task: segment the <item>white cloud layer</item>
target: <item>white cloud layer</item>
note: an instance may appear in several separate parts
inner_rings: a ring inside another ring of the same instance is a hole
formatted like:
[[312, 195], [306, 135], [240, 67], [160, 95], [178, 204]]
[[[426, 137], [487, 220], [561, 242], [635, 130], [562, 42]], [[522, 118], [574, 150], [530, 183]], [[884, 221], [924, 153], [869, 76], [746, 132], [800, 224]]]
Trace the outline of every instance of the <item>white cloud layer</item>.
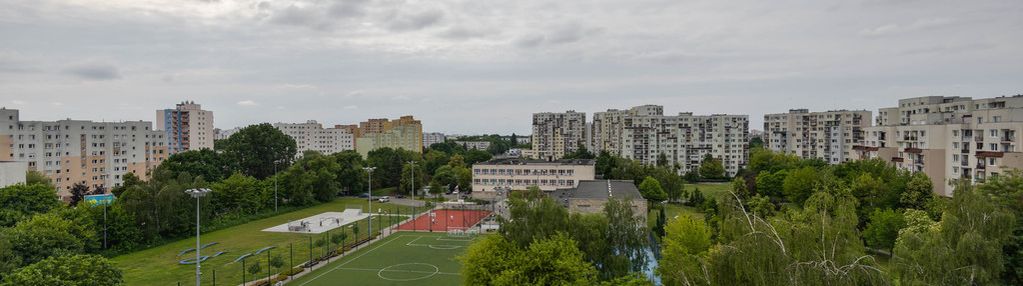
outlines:
[[987, 97], [1021, 93], [1023, 45], [1023, 2], [1016, 0], [934, 0], [773, 1], [653, 0], [620, 1], [376, 0], [217, 0], [8, 0], [0, 10], [0, 104], [15, 104], [25, 119], [97, 118], [96, 111], [71, 107], [111, 102], [107, 119], [153, 120], [153, 110], [191, 99], [216, 112], [217, 127], [227, 128], [261, 122], [303, 122], [309, 118], [332, 124], [411, 114], [423, 119], [426, 131], [528, 133], [531, 112], [573, 110], [590, 112], [646, 104], [663, 104], [668, 112], [725, 113], [748, 114], [757, 129], [764, 113], [784, 112], [791, 108], [832, 109], [871, 109], [893, 105], [897, 98], [932, 95]]

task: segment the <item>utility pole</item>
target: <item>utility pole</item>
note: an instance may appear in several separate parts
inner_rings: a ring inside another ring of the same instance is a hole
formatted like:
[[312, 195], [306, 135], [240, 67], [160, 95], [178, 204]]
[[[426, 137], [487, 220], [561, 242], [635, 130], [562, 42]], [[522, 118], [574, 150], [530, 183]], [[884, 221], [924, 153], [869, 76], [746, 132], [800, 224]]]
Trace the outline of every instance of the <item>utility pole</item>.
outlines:
[[196, 199], [196, 246], [195, 250], [196, 254], [196, 286], [199, 286], [201, 283], [201, 259], [200, 252], [201, 248], [200, 241], [200, 198], [204, 196], [212, 190], [204, 188], [197, 189], [189, 189], [184, 191]]
[[372, 232], [372, 177], [372, 173], [377, 167], [365, 167], [362, 168], [368, 172], [368, 209], [367, 209], [370, 213], [368, 219], [367, 217], [368, 230], [367, 234], [370, 235]]

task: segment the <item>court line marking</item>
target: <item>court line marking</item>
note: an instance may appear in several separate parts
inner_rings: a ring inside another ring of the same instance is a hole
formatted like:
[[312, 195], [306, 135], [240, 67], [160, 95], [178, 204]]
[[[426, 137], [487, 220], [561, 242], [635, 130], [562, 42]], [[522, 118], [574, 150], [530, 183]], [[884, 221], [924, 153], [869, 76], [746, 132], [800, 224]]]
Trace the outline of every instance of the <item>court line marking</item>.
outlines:
[[453, 275], [460, 276], [460, 273], [440, 272], [426, 271], [404, 270], [391, 270], [363, 268], [351, 268], [346, 267], [338, 269], [340, 270], [365, 271], [373, 271], [377, 272], [381, 271], [386, 272], [396, 272], [419, 273], [434, 273], [444, 275]]
[[416, 240], [425, 236], [401, 235], [393, 239], [387, 241], [371, 249], [370, 249], [363, 253], [325, 272], [312, 278], [312, 279], [299, 285], [302, 286], [306, 285], [309, 283], [317, 280], [321, 277], [334, 271], [341, 268], [351, 262], [357, 260], [362, 257], [393, 241], [406, 237], [416, 237]]

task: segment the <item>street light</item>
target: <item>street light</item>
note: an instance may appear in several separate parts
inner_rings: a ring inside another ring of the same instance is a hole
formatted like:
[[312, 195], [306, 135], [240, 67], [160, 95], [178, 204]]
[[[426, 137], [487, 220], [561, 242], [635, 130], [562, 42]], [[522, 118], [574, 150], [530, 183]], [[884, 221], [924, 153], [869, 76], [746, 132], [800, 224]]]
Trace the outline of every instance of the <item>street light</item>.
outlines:
[[416, 162], [414, 161], [410, 161], [407, 163], [411, 165], [410, 171], [411, 175], [411, 195], [413, 199], [415, 198], [416, 194], [415, 189], [416, 191], [416, 182], [414, 178], [414, 173], [415, 173], [414, 169]]
[[367, 219], [368, 229], [368, 233], [367, 231], [368, 236], [372, 234], [372, 221], [371, 223], [372, 216], [371, 211], [372, 213], [372, 195], [371, 191], [372, 179], [372, 173], [377, 167], [364, 167], [363, 169], [367, 171], [368, 175], [368, 187], [367, 191], [368, 195], [368, 209], [367, 209], [370, 213]]
[[275, 210], [274, 214], [278, 212], [278, 190], [277, 186], [278, 186], [277, 182], [278, 178], [277, 172], [277, 161], [274, 161], [273, 168], [274, 166], [274, 191], [275, 199], [274, 204]]
[[198, 286], [202, 283], [200, 281], [201, 275], [201, 271], [200, 240], [200, 219], [199, 208], [200, 198], [204, 196], [212, 190], [205, 188], [198, 188], [196, 189], [189, 189], [184, 192], [197, 199], [196, 200], [196, 250], [195, 248], [196, 256], [196, 285]]

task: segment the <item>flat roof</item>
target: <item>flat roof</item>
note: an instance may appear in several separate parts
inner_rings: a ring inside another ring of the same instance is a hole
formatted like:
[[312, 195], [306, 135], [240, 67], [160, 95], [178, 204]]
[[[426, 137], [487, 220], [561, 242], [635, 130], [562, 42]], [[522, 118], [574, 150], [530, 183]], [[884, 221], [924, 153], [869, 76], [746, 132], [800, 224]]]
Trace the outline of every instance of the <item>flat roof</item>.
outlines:
[[592, 199], [606, 199], [610, 198], [621, 199], [643, 199], [635, 184], [630, 180], [581, 180], [576, 188], [562, 189], [555, 190], [551, 196], [557, 199], [569, 199], [573, 198]]
[[524, 165], [535, 164], [539, 165], [543, 164], [550, 165], [595, 165], [595, 160], [591, 159], [569, 159], [553, 161], [549, 161], [533, 159], [515, 158], [497, 158], [484, 162], [480, 162], [473, 165]]

